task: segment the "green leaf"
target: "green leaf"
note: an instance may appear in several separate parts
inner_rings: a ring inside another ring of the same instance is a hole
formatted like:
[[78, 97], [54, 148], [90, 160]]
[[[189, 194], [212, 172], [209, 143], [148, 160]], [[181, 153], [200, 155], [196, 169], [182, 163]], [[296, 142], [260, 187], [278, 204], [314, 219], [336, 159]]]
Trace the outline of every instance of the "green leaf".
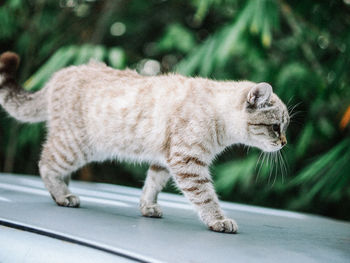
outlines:
[[312, 123], [308, 123], [301, 132], [301, 134], [299, 137], [299, 139], [296, 145], [296, 151], [295, 153], [297, 158], [299, 158], [303, 157], [309, 148], [310, 145], [312, 141], [314, 131], [314, 127]]
[[68, 65], [73, 59], [77, 51], [77, 48], [73, 46], [65, 47], [58, 50], [39, 70], [24, 83], [24, 88], [28, 90], [37, 90], [41, 88], [55, 72], [64, 67]]
[[165, 33], [157, 44], [157, 49], [162, 52], [176, 50], [184, 53], [188, 53], [195, 45], [195, 39], [192, 32], [191, 32], [186, 28], [181, 25], [176, 23], [177, 24], [171, 24], [166, 28]]

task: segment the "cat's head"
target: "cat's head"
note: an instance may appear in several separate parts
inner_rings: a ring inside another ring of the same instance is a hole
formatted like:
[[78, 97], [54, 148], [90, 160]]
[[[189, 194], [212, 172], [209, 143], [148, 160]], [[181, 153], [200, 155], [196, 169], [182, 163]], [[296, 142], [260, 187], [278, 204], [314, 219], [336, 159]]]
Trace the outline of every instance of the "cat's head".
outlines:
[[280, 150], [287, 142], [286, 137], [286, 130], [289, 124], [290, 119], [287, 108], [283, 102], [279, 99], [277, 95], [273, 93], [271, 85], [267, 83], [259, 83], [252, 87], [247, 94], [246, 101], [244, 105], [247, 119], [248, 144], [256, 147], [266, 152], [272, 152]]

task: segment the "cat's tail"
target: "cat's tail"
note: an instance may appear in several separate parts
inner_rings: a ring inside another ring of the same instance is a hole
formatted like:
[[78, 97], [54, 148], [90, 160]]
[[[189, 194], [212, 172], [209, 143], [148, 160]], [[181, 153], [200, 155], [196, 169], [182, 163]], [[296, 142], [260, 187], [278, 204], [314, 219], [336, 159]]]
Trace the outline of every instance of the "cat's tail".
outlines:
[[44, 88], [36, 92], [29, 92], [23, 89], [15, 80], [15, 76], [19, 63], [19, 56], [12, 52], [6, 52], [0, 55], [0, 105], [13, 117], [22, 122], [39, 122], [47, 120], [47, 100], [46, 96], [47, 90], [48, 89]]

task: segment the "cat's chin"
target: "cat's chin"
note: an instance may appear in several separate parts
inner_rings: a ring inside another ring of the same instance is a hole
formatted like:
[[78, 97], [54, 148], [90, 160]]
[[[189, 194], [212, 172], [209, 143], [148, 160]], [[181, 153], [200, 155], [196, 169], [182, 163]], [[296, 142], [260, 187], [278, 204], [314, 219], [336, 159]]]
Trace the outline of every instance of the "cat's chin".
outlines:
[[282, 149], [282, 146], [278, 145], [265, 145], [261, 147], [257, 147], [260, 149], [264, 152], [276, 152]]
[[271, 147], [263, 149], [261, 149], [265, 152], [276, 152], [281, 150], [283, 148], [279, 146], [277, 147], [273, 147], [269, 148]]
[[276, 152], [282, 149], [283, 147], [281, 145], [273, 144], [262, 144], [264, 145], [258, 144], [251, 144], [249, 145], [257, 148], [264, 152]]

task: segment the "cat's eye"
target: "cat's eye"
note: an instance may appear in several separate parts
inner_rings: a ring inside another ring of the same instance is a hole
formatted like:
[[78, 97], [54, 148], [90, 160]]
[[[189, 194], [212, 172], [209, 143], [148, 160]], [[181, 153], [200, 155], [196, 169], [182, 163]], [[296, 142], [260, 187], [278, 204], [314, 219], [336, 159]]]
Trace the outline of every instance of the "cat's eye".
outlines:
[[276, 124], [275, 123], [272, 127], [273, 131], [276, 132], [280, 132], [280, 125]]

